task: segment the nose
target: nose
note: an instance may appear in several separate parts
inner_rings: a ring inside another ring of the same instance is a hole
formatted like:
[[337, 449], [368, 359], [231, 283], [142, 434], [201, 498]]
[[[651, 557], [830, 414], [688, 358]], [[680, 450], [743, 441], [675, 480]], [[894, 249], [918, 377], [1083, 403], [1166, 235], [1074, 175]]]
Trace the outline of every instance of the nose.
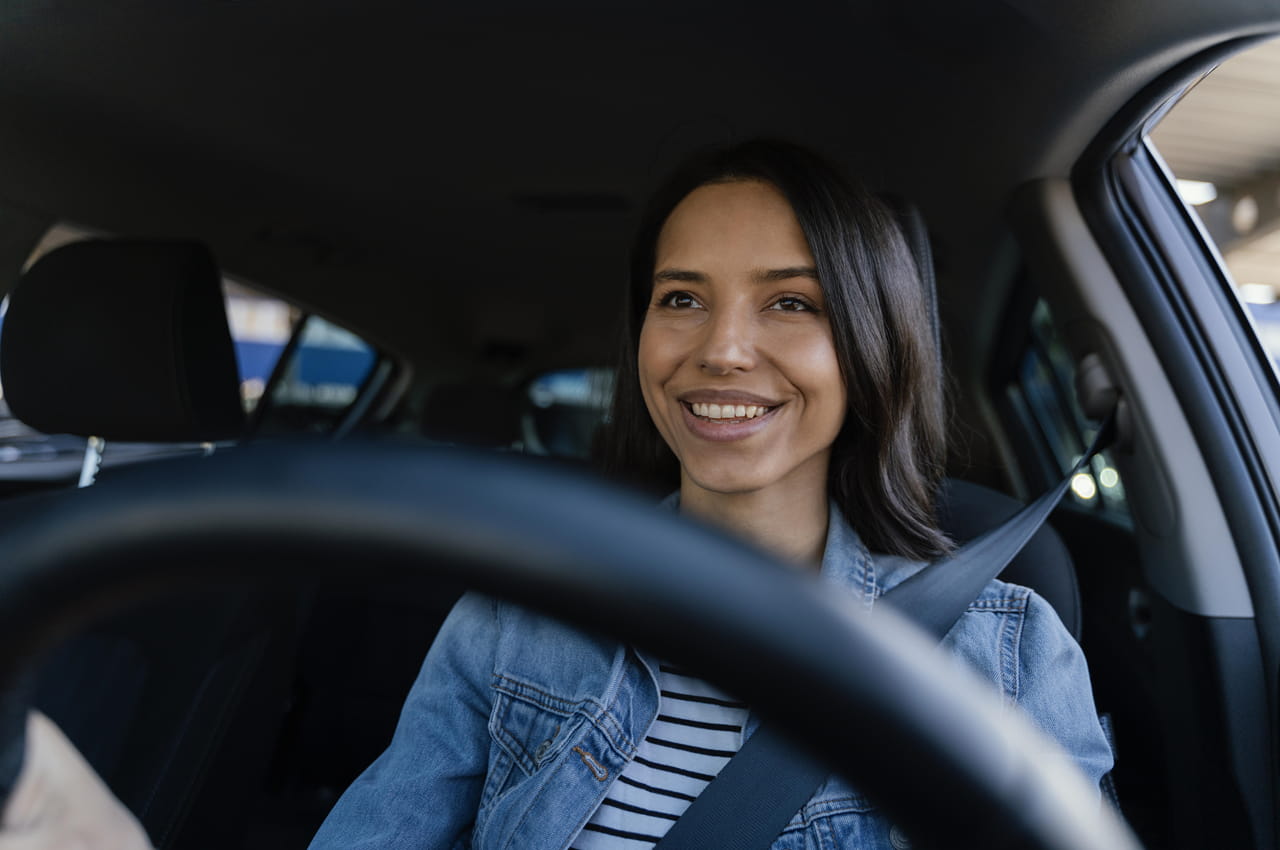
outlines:
[[699, 364], [702, 370], [713, 375], [726, 375], [736, 371], [747, 371], [755, 367], [756, 347], [752, 318], [745, 311], [727, 309], [714, 312], [704, 327], [704, 336], [699, 354]]

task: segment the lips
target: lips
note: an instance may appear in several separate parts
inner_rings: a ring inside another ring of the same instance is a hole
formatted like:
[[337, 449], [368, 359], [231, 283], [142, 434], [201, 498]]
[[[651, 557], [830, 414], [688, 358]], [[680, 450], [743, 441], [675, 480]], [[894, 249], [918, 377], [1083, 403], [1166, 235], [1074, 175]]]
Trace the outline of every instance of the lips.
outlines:
[[677, 395], [677, 400], [686, 404], [698, 403], [727, 405], [754, 405], [764, 407], [777, 407], [781, 402], [775, 399], [756, 394], [738, 390], [695, 389], [682, 392]]
[[684, 422], [689, 431], [700, 438], [715, 442], [726, 442], [744, 439], [757, 433], [766, 428], [782, 404], [736, 403], [744, 397], [734, 398], [732, 403], [723, 397], [719, 402], [681, 400], [681, 408]]

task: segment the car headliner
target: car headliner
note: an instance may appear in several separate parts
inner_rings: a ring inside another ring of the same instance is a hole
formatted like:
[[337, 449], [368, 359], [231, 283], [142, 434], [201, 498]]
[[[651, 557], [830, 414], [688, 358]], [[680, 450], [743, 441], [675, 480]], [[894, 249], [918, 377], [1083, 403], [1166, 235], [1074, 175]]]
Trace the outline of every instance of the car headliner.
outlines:
[[[644, 192], [674, 159], [695, 146], [761, 133], [814, 144], [867, 179], [920, 203], [938, 240], [944, 321], [954, 326], [1008, 283], [986, 274], [1002, 243], [1002, 211], [1012, 188], [1035, 177], [1065, 174], [1109, 118], [1165, 69], [1215, 43], [1274, 29], [1280, 5], [1252, 0], [1116, 3], [1111, 0], [878, 3], [616, 3], [607, 10], [582, 2], [465, 5], [207, 0], [189, 3], [10, 0], [0, 14], [0, 194], [6, 205], [124, 234], [196, 236], [211, 244], [224, 267], [347, 323], [387, 349], [449, 371], [464, 367], [500, 377], [558, 364], [601, 362], [610, 354], [629, 230]], [[965, 334], [950, 335], [955, 363], [978, 356]]]

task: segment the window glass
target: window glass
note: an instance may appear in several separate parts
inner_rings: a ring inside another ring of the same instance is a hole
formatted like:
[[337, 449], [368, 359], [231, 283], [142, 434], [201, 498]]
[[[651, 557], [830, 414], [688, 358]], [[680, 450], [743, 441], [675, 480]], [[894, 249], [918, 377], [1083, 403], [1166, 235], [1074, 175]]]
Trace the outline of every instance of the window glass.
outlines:
[[[1027, 343], [1018, 360], [1016, 371], [1006, 386], [1006, 406], [1028, 436], [1024, 450], [1039, 467], [1037, 486], [1046, 487], [1062, 478], [1077, 462], [1096, 436], [1098, 424], [1086, 418], [1076, 399], [1073, 360], [1057, 333], [1048, 305], [1041, 299], [1033, 309]], [[1121, 517], [1129, 515], [1122, 481], [1109, 451], [1105, 450], [1094, 457], [1087, 468], [1073, 477], [1070, 498], [1077, 507]]]
[[311, 315], [306, 318], [294, 347], [283, 365], [274, 376], [269, 405], [257, 424], [257, 432], [264, 434], [299, 433], [330, 433], [338, 427], [357, 398], [379, 359], [376, 351], [356, 335], [317, 316]]
[[537, 377], [529, 384], [527, 394], [528, 404], [523, 419], [523, 434], [526, 450], [535, 453], [582, 459], [589, 458], [596, 432], [605, 419], [612, 399], [614, 378], [612, 370], [600, 368], [585, 368], [550, 372]]
[[1270, 41], [1228, 59], [1196, 84], [1151, 130], [1148, 139], [1173, 174], [1180, 195], [1197, 216], [1223, 258], [1231, 284], [1252, 320], [1263, 346], [1274, 363], [1280, 362], [1280, 199], [1280, 85], [1280, 41]]
[[259, 293], [247, 286], [225, 279], [223, 284], [227, 310], [228, 325], [234, 344], [241, 381], [241, 394], [246, 411], [252, 411], [261, 399], [268, 381], [301, 316], [301, 310], [281, 300]]

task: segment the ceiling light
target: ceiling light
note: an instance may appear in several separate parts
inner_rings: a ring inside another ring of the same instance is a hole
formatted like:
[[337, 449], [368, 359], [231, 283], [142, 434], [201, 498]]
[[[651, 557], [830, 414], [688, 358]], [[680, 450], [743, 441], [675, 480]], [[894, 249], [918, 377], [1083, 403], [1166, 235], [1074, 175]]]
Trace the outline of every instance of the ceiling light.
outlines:
[[1246, 195], [1238, 200], [1233, 207], [1231, 213], [1231, 222], [1236, 232], [1242, 235], [1250, 233], [1257, 225], [1260, 213], [1257, 201], [1252, 196]]
[[1277, 300], [1276, 291], [1272, 285], [1264, 283], [1246, 283], [1238, 286], [1238, 293], [1243, 301], [1253, 304], [1271, 304]]
[[1194, 180], [1178, 179], [1176, 183], [1178, 193], [1186, 203], [1194, 205], [1201, 205], [1215, 200], [1218, 196], [1216, 187], [1212, 182]]

